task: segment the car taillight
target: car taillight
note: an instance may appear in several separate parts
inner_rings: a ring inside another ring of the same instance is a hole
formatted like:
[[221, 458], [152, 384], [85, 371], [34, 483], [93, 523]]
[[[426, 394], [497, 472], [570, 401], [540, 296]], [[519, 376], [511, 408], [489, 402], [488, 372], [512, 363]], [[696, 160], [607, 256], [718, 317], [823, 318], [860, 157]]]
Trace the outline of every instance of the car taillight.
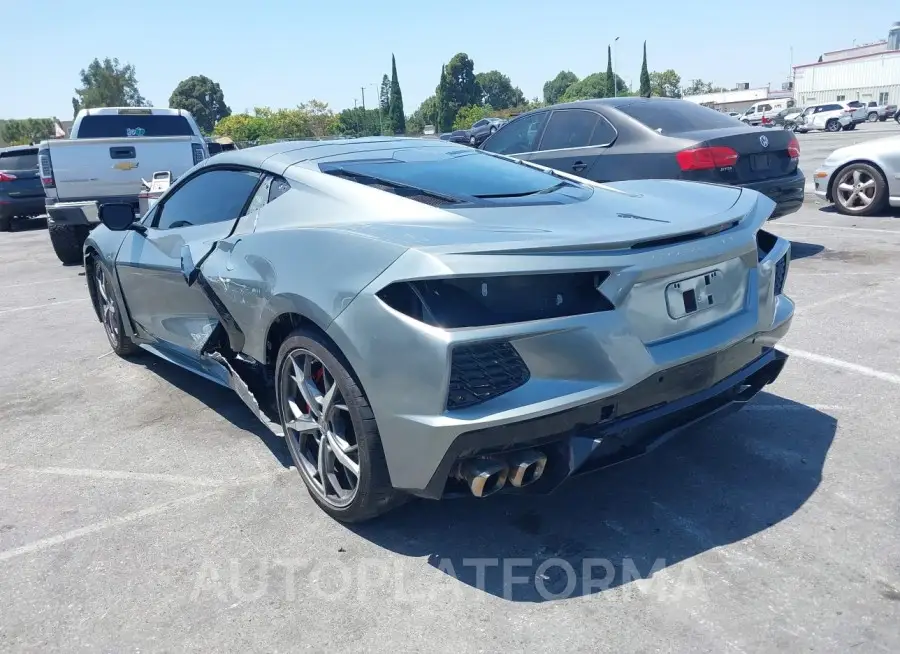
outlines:
[[788, 145], [787, 151], [791, 159], [798, 159], [800, 156], [800, 147], [799, 142], [796, 137], [792, 137]]
[[192, 144], [193, 156], [193, 161], [195, 165], [203, 161], [206, 157], [203, 147], [199, 144]]
[[9, 174], [8, 173], [0, 172], [0, 182], [9, 182], [13, 181], [17, 179], [15, 175]]
[[737, 162], [739, 157], [737, 152], [728, 146], [711, 146], [690, 148], [680, 151], [676, 155], [677, 163], [683, 171], [702, 170], [734, 166]]
[[42, 186], [45, 188], [55, 188], [55, 183], [49, 150], [44, 149], [39, 152], [39, 172]]

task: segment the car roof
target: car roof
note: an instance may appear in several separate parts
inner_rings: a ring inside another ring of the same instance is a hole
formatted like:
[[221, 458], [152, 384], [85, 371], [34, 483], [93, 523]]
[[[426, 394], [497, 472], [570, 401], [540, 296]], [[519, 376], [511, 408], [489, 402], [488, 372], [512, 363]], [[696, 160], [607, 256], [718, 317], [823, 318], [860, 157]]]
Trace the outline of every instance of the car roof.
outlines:
[[214, 160], [215, 165], [229, 164], [255, 167], [282, 174], [287, 167], [301, 162], [336, 157], [351, 157], [358, 154], [389, 148], [466, 147], [449, 144], [446, 140], [406, 137], [365, 137], [361, 138], [300, 141], [286, 141], [225, 152], [216, 155]]
[[648, 98], [637, 96], [622, 96], [611, 98], [600, 98], [581, 100], [557, 104], [536, 109], [516, 115], [515, 118], [526, 116], [539, 111], [544, 111], [550, 109], [554, 110], [579, 108], [586, 109], [619, 108], [636, 104], [663, 103], [681, 103], [687, 101], [676, 98], [652, 97]]

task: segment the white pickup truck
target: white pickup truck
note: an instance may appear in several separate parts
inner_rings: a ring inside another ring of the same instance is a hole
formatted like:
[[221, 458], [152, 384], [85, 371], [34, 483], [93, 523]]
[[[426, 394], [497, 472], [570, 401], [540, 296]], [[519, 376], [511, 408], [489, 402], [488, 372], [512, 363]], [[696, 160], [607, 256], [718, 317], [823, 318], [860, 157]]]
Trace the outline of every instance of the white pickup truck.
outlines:
[[164, 108], [127, 108], [82, 109], [76, 117], [69, 139], [49, 140], [40, 142], [38, 153], [41, 182], [45, 192], [50, 240], [56, 254], [65, 265], [83, 262], [83, 246], [89, 231], [99, 224], [98, 209], [102, 202], [125, 202], [133, 204], [137, 213], [143, 178], [150, 179], [156, 171], [170, 171], [173, 179], [210, 156], [207, 145], [192, 115], [184, 110]]

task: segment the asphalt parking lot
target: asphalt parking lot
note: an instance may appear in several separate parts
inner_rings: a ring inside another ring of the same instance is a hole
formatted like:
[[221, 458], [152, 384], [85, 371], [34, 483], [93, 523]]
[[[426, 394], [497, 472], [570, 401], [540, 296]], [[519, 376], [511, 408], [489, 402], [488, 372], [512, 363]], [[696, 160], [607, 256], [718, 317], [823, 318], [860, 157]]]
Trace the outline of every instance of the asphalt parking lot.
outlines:
[[[111, 354], [102, 327], [92, 315], [81, 267], [61, 267], [42, 228], [0, 235], [0, 343], [4, 357], [0, 397], [0, 651], [332, 651], [399, 652], [522, 651], [900, 651], [900, 435], [900, 284], [900, 219], [848, 219], [810, 204], [771, 225], [795, 243], [787, 290], [799, 307], [784, 348], [792, 355], [782, 377], [743, 411], [671, 442], [647, 457], [571, 483], [548, 498], [501, 497], [408, 505], [379, 523], [351, 529], [331, 521], [308, 499], [281, 440], [271, 437], [231, 393], [148, 356], [128, 363]], [[864, 132], [826, 136], [846, 142]]]

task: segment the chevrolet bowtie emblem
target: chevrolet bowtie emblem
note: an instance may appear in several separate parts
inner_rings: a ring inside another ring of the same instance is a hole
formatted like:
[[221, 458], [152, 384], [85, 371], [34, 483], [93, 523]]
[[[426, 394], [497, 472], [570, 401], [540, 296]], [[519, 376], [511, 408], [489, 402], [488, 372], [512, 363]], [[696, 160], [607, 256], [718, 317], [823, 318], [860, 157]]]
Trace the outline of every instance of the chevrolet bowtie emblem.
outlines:
[[120, 162], [113, 165], [114, 169], [121, 170], [125, 171], [134, 169], [139, 167], [139, 162]]

